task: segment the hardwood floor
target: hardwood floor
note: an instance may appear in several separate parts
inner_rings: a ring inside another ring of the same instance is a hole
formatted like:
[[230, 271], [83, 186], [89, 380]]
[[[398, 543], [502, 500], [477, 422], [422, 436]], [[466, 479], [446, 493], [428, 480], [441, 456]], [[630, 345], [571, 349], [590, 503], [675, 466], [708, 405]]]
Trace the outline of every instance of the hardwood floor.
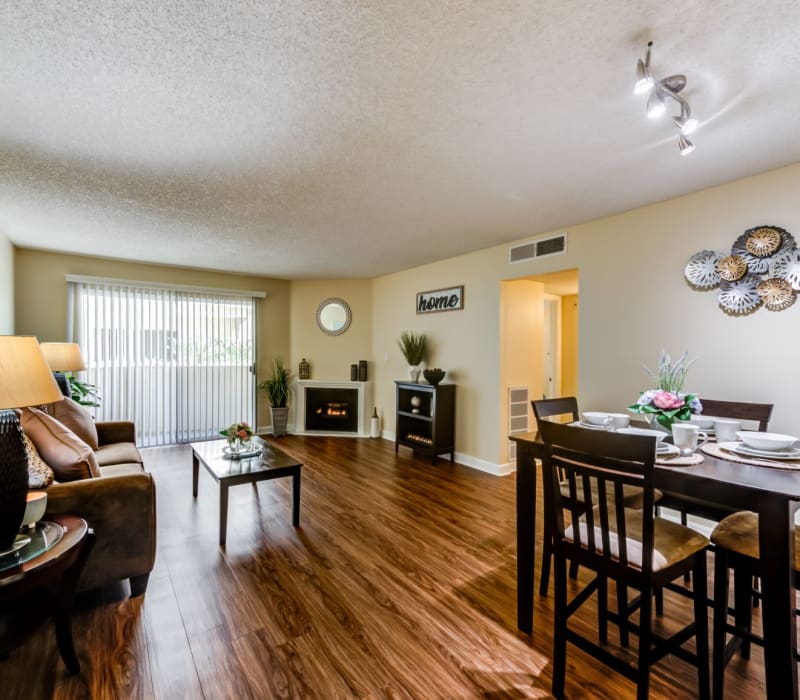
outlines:
[[[279, 480], [231, 488], [227, 549], [218, 548], [218, 488], [201, 468], [198, 500], [191, 497], [191, 453], [187, 446], [144, 450], [146, 467], [155, 475], [158, 489], [158, 559], [145, 596], [130, 600], [126, 583], [80, 597], [74, 623], [74, 635], [83, 673], [69, 678], [56, 650], [52, 627], [44, 627], [0, 665], [0, 692], [4, 698], [208, 698], [537, 698], [550, 697], [552, 598], [535, 598], [535, 636], [516, 631], [514, 477], [497, 478], [441, 460], [435, 467], [404, 449], [395, 457], [393, 443], [379, 440], [287, 436], [276, 443], [304, 463], [300, 529], [291, 526], [291, 480]], [[570, 646], [566, 689], [568, 698], [625, 698], [633, 695], [633, 685]], [[670, 656], [655, 667], [652, 698], [694, 698], [696, 670]], [[726, 689], [729, 698], [763, 698], [763, 657], [756, 647], [749, 663], [734, 657], [727, 670]], [[667, 593], [665, 627], [690, 615], [689, 602]], [[579, 617], [579, 624], [594, 627], [591, 611]]]

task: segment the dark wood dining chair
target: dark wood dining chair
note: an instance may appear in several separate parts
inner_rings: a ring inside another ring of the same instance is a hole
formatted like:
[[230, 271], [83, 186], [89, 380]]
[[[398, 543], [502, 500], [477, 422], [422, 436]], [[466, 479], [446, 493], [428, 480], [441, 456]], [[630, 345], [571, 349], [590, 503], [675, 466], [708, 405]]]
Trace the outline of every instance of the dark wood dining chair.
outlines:
[[[708, 637], [705, 584], [707, 539], [695, 531], [655, 516], [655, 437], [578, 429], [542, 420], [538, 430], [547, 450], [543, 459], [544, 495], [551, 524], [555, 578], [554, 648], [552, 693], [559, 698], [564, 695], [567, 646], [569, 642], [636, 683], [638, 700], [648, 698], [650, 666], [670, 653], [698, 667], [698, 697], [709, 698]], [[654, 592], [688, 570], [695, 575], [694, 620], [667, 639], [655, 635], [652, 628], [652, 607]], [[582, 635], [568, 625], [570, 619], [595, 592], [597, 596], [597, 641]], [[630, 633], [638, 635], [637, 664], [633, 665], [608, 650], [608, 622], [618, 625], [621, 640]], [[571, 601], [567, 601], [567, 563], [575, 561], [596, 575]], [[623, 487], [638, 487], [642, 493], [642, 508], [637, 510], [624, 507]], [[611, 612], [607, 604], [608, 579], [614, 580], [618, 594], [617, 612]], [[563, 498], [559, 471], [567, 480], [570, 499]], [[628, 587], [639, 591], [638, 598], [627, 600]], [[639, 609], [639, 625], [633, 624], [628, 617]], [[695, 652], [682, 646], [694, 636]], [[578, 499], [579, 487], [585, 501]]]
[[577, 398], [573, 396], [548, 399], [534, 400], [530, 402], [538, 425], [539, 419], [564, 416], [566, 415], [570, 416], [573, 422], [579, 421], [579, 414]]
[[758, 431], [767, 431], [773, 408], [773, 404], [768, 404], [733, 401], [728, 401], [700, 398], [700, 402], [703, 406], [703, 415], [728, 419], [758, 422]]
[[[541, 422], [548, 418], [562, 416], [571, 416], [573, 422], [579, 421], [579, 411], [576, 397], [560, 397], [560, 398], [536, 400], [531, 402], [538, 429]], [[545, 501], [545, 510], [539, 594], [545, 598], [548, 593], [552, 552], [552, 532], [550, 528], [550, 519], [547, 515], [547, 504]], [[625, 486], [623, 493], [627, 507], [637, 508], [641, 507], [642, 499], [641, 490], [636, 487]], [[577, 578], [579, 568], [577, 562], [571, 564], [569, 573], [571, 578]], [[569, 500], [570, 496], [567, 482], [562, 482], [562, 498]], [[580, 484], [577, 496], [579, 500], [577, 506], [582, 502], [581, 489]], [[657, 492], [657, 501], [661, 494]]]
[[[751, 583], [754, 576], [768, 575], [761, 565], [759, 554], [759, 538], [758, 515], [750, 511], [739, 511], [725, 518], [717, 525], [711, 535], [711, 541], [715, 547], [713, 645], [712, 674], [714, 700], [723, 700], [725, 666], [738, 649], [743, 659], [749, 659], [751, 642], [763, 646], [763, 638], [752, 633], [752, 596]], [[800, 587], [800, 531], [796, 528], [794, 534], [795, 540], [794, 587]], [[734, 573], [734, 625], [728, 622], [728, 588], [730, 570]], [[732, 636], [726, 639], [729, 632]]]

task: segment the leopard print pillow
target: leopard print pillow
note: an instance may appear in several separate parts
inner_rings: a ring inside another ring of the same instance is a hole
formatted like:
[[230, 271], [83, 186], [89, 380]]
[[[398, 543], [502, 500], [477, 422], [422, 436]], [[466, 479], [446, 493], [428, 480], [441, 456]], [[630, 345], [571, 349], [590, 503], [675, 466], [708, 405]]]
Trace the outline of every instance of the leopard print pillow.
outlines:
[[53, 483], [54, 479], [54, 473], [50, 466], [42, 459], [37, 449], [28, 436], [23, 434], [28, 460], [29, 489], [43, 489]]

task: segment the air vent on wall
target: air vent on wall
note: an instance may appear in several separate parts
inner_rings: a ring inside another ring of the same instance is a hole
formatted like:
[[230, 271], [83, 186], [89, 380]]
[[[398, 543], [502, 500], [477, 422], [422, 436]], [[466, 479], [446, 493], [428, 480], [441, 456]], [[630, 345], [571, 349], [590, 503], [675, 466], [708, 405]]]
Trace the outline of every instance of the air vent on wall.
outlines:
[[566, 246], [567, 234], [564, 233], [557, 236], [536, 240], [509, 248], [509, 263], [517, 263], [535, 258], [566, 253]]

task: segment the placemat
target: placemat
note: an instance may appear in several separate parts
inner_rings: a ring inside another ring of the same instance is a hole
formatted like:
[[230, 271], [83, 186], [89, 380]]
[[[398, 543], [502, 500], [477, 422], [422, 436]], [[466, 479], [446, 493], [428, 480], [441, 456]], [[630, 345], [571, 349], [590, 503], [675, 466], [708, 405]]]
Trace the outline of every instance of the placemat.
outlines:
[[698, 453], [694, 453], [686, 456], [676, 456], [660, 458], [656, 457], [656, 464], [673, 467], [698, 465], [704, 461], [704, 457]]
[[[724, 460], [757, 466], [788, 470], [800, 470], [800, 460], [773, 460], [765, 459], [739, 454], [727, 449], [716, 443], [706, 443], [699, 448], [707, 454]], [[724, 445], [729, 443], [721, 443]]]

